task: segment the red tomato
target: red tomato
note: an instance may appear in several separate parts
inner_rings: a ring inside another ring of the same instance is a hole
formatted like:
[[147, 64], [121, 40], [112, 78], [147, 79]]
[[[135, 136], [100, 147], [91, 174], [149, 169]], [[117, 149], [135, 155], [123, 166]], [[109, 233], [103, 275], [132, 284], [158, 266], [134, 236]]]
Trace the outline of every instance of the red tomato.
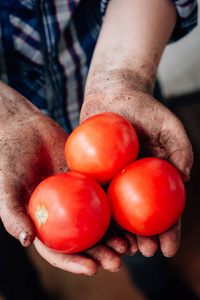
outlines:
[[37, 186], [31, 197], [28, 207], [28, 212], [34, 223], [36, 230], [37, 237], [48, 247], [63, 253], [74, 253], [82, 251], [96, 244], [103, 236], [109, 225], [111, 214], [109, 202], [106, 194], [102, 188], [93, 180], [85, 175], [72, 172], [67, 172], [48, 177]]
[[66, 160], [70, 169], [90, 176], [102, 185], [109, 183], [116, 174], [126, 166], [136, 160], [139, 149], [139, 144], [137, 135], [134, 128], [126, 119], [119, 115], [114, 113], [106, 112], [90, 117], [75, 129], [71, 134], [66, 142], [65, 151]]
[[151, 157], [153, 158], [144, 158], [137, 161], [128, 166], [115, 177], [108, 188], [108, 196], [111, 206], [112, 215], [118, 224], [127, 230], [133, 233], [144, 236], [150, 236], [159, 234], [169, 229], [179, 218], [184, 210], [186, 193], [184, 184], [177, 170], [169, 163], [161, 159]]

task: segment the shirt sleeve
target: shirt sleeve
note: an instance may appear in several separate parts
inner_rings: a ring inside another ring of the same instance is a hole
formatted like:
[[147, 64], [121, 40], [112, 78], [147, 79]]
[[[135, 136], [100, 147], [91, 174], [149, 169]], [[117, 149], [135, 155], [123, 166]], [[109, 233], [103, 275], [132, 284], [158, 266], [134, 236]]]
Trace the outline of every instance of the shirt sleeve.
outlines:
[[[198, 12], [197, 5], [197, 0], [170, 0], [175, 4], [178, 16], [176, 25], [169, 41], [169, 43], [171, 43], [178, 40], [189, 33], [197, 24], [197, 10]], [[110, 0], [100, 0], [100, 10], [102, 17], [105, 14], [107, 5], [109, 1]]]

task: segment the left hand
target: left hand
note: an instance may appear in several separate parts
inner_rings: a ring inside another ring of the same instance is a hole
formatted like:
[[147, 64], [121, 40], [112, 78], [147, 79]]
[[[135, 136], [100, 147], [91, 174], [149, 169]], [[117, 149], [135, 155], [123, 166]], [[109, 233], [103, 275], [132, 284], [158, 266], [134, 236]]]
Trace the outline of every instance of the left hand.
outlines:
[[[105, 111], [111, 111], [120, 114], [130, 121], [136, 130], [140, 141], [140, 156], [156, 156], [168, 161], [178, 170], [184, 181], [189, 180], [189, 175], [193, 162], [193, 154], [191, 145], [183, 126], [180, 120], [170, 111], [150, 95], [146, 93], [132, 90], [132, 85], [121, 83], [115, 84], [115, 89], [112, 88], [112, 81], [110, 80], [105, 93], [98, 92], [98, 96], [90, 94], [86, 94], [81, 113], [81, 122], [90, 116]], [[137, 244], [141, 253], [146, 256], [152, 256], [157, 250], [159, 245], [164, 256], [171, 257], [175, 255], [179, 247], [180, 239], [180, 229], [181, 221], [179, 220], [169, 230], [156, 237], [149, 237], [137, 236]], [[126, 234], [124, 230], [122, 234]], [[113, 78], [113, 85], [115, 81]]]
[[[136, 130], [139, 137], [141, 156], [153, 156], [163, 158], [172, 164], [180, 173], [184, 181], [188, 180], [193, 161], [193, 154], [191, 145], [183, 126], [178, 118], [158, 101], [152, 97], [158, 66], [163, 52], [169, 40], [177, 21], [177, 12], [174, 4], [171, 0], [160, 1], [114, 0], [109, 2], [103, 22], [103, 24], [93, 56], [86, 84], [84, 101], [81, 112], [80, 118], [80, 122], [95, 114], [108, 111], [120, 114], [130, 121]], [[137, 236], [137, 244], [140, 251], [146, 256], [152, 256], [158, 248], [159, 243], [162, 252], [165, 256], [170, 257], [174, 255], [178, 249], [180, 240], [180, 219], [172, 228], [156, 237], [145, 237]], [[122, 233], [126, 234], [124, 230]]]

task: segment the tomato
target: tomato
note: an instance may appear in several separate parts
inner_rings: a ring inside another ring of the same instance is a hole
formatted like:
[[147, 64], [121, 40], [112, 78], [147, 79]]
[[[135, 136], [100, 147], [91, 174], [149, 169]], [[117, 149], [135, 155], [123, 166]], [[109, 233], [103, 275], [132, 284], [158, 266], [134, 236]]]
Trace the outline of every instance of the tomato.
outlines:
[[96, 244], [104, 235], [109, 225], [111, 214], [110, 207], [107, 196], [102, 187], [93, 180], [85, 175], [72, 172], [67, 172], [48, 177], [37, 186], [30, 199], [28, 206], [28, 213], [34, 222], [37, 237], [48, 247], [63, 253], [74, 253], [82, 251]]
[[96, 115], [89, 118], [76, 128], [71, 134], [66, 142], [65, 151], [66, 160], [70, 169], [82, 173], [89, 175], [101, 185], [108, 184], [115, 175], [126, 166], [136, 160], [137, 156], [138, 156], [139, 146], [138, 138], [135, 130], [131, 124], [123, 117], [117, 114], [109, 112], [105, 112]]
[[161, 159], [152, 157], [140, 159], [125, 168], [114, 178], [109, 187], [107, 193], [111, 206], [112, 215], [116, 222], [124, 228], [132, 233], [144, 236], [150, 236], [159, 234], [169, 229], [179, 218], [184, 210], [186, 193], [184, 184], [177, 170], [169, 163]]

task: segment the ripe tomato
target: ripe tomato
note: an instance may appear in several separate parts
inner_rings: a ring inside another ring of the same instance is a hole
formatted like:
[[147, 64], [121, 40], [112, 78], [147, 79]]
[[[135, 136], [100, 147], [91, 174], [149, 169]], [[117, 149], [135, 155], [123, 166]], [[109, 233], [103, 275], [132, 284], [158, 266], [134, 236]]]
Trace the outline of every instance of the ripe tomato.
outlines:
[[84, 175], [73, 172], [67, 172], [48, 177], [37, 186], [32, 195], [28, 205], [28, 212], [34, 223], [36, 230], [37, 237], [48, 247], [63, 253], [74, 253], [82, 251], [96, 244], [103, 236], [109, 225], [111, 214], [109, 202], [106, 194], [102, 188], [92, 179]]
[[136, 160], [139, 149], [139, 144], [137, 135], [132, 125], [123, 117], [114, 113], [106, 112], [95, 115], [89, 118], [76, 128], [71, 134], [66, 142], [65, 151], [66, 160], [70, 169], [82, 173], [87, 174], [101, 184], [101, 185], [108, 184], [115, 175], [127, 165]]
[[115, 177], [108, 188], [108, 196], [111, 206], [112, 215], [118, 224], [127, 230], [133, 233], [144, 236], [150, 236], [159, 234], [169, 229], [179, 218], [184, 210], [186, 193], [184, 184], [177, 170], [170, 164], [162, 159], [150, 157], [138, 160], [128, 166]]

